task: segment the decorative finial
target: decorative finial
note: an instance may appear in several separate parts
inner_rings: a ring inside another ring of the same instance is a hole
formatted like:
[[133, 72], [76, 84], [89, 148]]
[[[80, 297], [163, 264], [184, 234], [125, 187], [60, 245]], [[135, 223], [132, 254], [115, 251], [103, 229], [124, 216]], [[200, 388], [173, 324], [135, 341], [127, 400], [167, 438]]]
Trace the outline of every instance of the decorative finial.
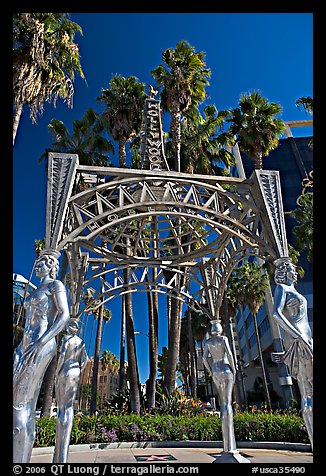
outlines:
[[158, 90], [155, 90], [152, 85], [149, 85], [150, 98], [152, 99], [158, 94]]

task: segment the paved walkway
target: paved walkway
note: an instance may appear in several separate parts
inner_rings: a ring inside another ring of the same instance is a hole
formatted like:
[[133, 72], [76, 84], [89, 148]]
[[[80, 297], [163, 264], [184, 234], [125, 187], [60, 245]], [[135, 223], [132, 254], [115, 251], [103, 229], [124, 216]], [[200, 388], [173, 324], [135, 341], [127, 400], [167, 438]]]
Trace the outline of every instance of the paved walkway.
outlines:
[[[69, 463], [119, 463], [134, 464], [148, 462], [148, 463], [189, 464], [218, 462], [222, 452], [221, 442], [163, 442], [159, 444], [147, 443], [140, 444], [132, 443], [85, 445], [71, 445], [69, 452]], [[240, 454], [247, 459], [249, 463], [254, 464], [266, 463], [279, 464], [287, 463], [292, 466], [297, 466], [308, 463], [313, 463], [313, 456], [308, 445], [301, 444], [279, 443], [239, 442], [237, 446]], [[33, 448], [31, 463], [52, 463], [53, 446], [48, 448]]]

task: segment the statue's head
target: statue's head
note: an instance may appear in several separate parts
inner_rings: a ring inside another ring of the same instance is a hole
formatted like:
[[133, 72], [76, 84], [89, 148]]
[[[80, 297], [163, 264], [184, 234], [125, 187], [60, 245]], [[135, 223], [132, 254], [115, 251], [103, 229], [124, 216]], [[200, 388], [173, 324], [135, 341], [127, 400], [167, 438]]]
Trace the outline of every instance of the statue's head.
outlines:
[[296, 268], [292, 261], [290, 257], [282, 257], [275, 260], [274, 263], [275, 267], [274, 280], [276, 284], [285, 284], [290, 281], [295, 283], [297, 280], [297, 275]]
[[44, 272], [49, 275], [52, 279], [55, 279], [59, 271], [59, 262], [60, 252], [54, 249], [46, 249], [41, 251], [36, 261], [35, 270], [37, 275], [41, 276], [41, 267], [45, 268]]
[[211, 334], [214, 335], [220, 335], [222, 333], [223, 329], [221, 324], [219, 320], [212, 320], [211, 323]]
[[79, 326], [79, 324], [78, 319], [74, 318], [71, 318], [68, 323], [68, 325], [67, 327], [69, 332], [74, 335], [78, 332]]

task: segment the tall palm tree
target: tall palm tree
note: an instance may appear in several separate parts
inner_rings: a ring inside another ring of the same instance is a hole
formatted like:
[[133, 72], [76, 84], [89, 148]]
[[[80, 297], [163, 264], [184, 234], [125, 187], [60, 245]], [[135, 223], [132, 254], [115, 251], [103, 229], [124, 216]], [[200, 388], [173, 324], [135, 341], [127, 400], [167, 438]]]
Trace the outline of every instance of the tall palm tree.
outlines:
[[141, 128], [143, 111], [146, 94], [144, 91], [145, 87], [144, 83], [140, 83], [134, 75], [126, 78], [120, 75], [114, 75], [109, 84], [109, 89], [102, 89], [102, 94], [96, 99], [105, 105], [105, 110], [102, 115], [107, 124], [108, 130], [113, 139], [119, 143], [119, 161], [120, 167], [126, 167], [126, 144], [139, 133]]
[[81, 27], [76, 23], [69, 20], [67, 13], [14, 13], [13, 18], [13, 97], [14, 105], [13, 138], [14, 143], [24, 104], [28, 106], [30, 111], [30, 118], [34, 124], [38, 115], [43, 112], [44, 101], [51, 102], [55, 105], [58, 98], [62, 98], [71, 108], [74, 91], [73, 82], [76, 71], [84, 79], [84, 75], [81, 66], [78, 47], [74, 40], [76, 32], [82, 33]]
[[62, 121], [53, 118], [49, 123], [48, 128], [54, 139], [51, 147], [46, 149], [39, 160], [47, 159], [49, 152], [71, 153], [78, 154], [80, 164], [85, 165], [108, 166], [112, 165], [108, 157], [114, 153], [114, 148], [111, 142], [105, 136], [105, 125], [96, 112], [92, 108], [88, 108], [81, 120], [73, 120], [73, 130], [72, 135]]
[[[170, 125], [175, 168], [179, 173], [181, 170], [181, 124], [182, 116], [192, 108], [194, 112], [196, 107], [206, 98], [206, 92], [205, 87], [209, 84], [210, 70], [206, 67], [205, 60], [205, 54], [202, 52], [196, 52], [194, 48], [185, 40], [178, 42], [175, 48], [168, 48], [162, 54], [162, 59], [163, 63], [150, 72], [161, 90], [161, 96], [163, 111], [171, 113], [171, 123]], [[168, 355], [166, 373], [164, 381], [164, 390], [168, 393], [174, 392], [176, 381], [176, 370], [178, 361], [181, 326], [182, 303], [177, 298], [177, 292], [173, 290], [172, 294], [176, 294], [176, 297], [171, 297], [171, 313], [169, 325], [169, 351]], [[183, 277], [178, 277], [179, 282], [177, 286], [182, 287], [185, 283]]]
[[[114, 75], [109, 84], [110, 89], [102, 89], [102, 94], [97, 98], [99, 102], [104, 104], [105, 108], [102, 117], [112, 138], [119, 143], [119, 163], [120, 167], [126, 167], [126, 144], [135, 136], [140, 133], [144, 106], [146, 95], [144, 91], [145, 87], [144, 83], [138, 82], [137, 78], [133, 76], [125, 78], [120, 75]], [[132, 411], [138, 414], [140, 413], [140, 386], [134, 332], [134, 325], [132, 301], [132, 296], [128, 289], [128, 285], [130, 278], [130, 269], [126, 268], [124, 272], [124, 277], [126, 285], [126, 293], [123, 299], [123, 312], [125, 312], [126, 336], [128, 360], [128, 369], [130, 388], [131, 407]], [[131, 248], [130, 237], [126, 237], [126, 247], [127, 253], [131, 252]]]
[[269, 101], [261, 95], [260, 91], [254, 90], [253, 92], [241, 94], [238, 107], [230, 109], [230, 114], [226, 121], [231, 123], [228, 132], [236, 136], [236, 140], [241, 151], [245, 153], [254, 161], [256, 169], [262, 169], [263, 165], [262, 161], [263, 157], [268, 156], [269, 152], [277, 147], [279, 138], [285, 129], [284, 122], [277, 118], [276, 115], [280, 114], [282, 110], [281, 105]]
[[205, 88], [209, 83], [210, 71], [206, 66], [204, 52], [197, 52], [187, 41], [183, 40], [178, 42], [175, 48], [168, 48], [162, 54], [163, 63], [151, 71], [152, 76], [156, 81], [159, 87], [162, 87], [161, 96], [163, 109], [171, 114], [171, 126], [170, 124], [175, 161], [175, 168], [179, 173], [181, 170], [180, 152], [181, 144], [181, 120], [182, 116], [191, 106], [195, 106], [204, 101], [206, 94]]
[[[256, 341], [259, 359], [262, 371], [262, 376], [264, 384], [264, 390], [268, 408], [271, 409], [271, 400], [267, 380], [265, 363], [263, 357], [257, 321], [257, 315], [261, 306], [265, 300], [265, 293], [269, 286], [269, 282], [268, 275], [262, 270], [262, 266], [254, 262], [245, 261], [243, 265], [235, 269], [233, 272], [232, 280], [236, 290], [236, 298], [239, 303], [247, 306], [253, 317]], [[230, 300], [231, 295], [229, 292], [228, 296]]]

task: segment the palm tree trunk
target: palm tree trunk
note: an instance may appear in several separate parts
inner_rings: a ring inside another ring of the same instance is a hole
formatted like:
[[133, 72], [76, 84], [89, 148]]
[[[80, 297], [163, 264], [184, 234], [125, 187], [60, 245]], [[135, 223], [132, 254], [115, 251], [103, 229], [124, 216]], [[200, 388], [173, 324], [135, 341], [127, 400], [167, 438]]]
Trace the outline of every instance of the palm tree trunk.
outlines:
[[256, 154], [255, 163], [255, 169], [262, 170], [263, 168], [263, 158], [262, 153], [258, 153]]
[[[130, 387], [130, 395], [131, 411], [139, 416], [141, 407], [140, 400], [139, 378], [138, 371], [135, 340], [134, 333], [133, 313], [132, 304], [132, 297], [130, 292], [125, 295], [126, 321], [126, 337], [127, 343], [128, 365], [128, 371]], [[130, 270], [126, 268], [125, 272], [127, 280], [130, 275]]]
[[21, 116], [23, 108], [23, 104], [21, 103], [19, 103], [15, 108], [15, 112], [13, 122], [13, 145], [14, 145], [17, 132]]
[[[94, 358], [92, 379], [91, 396], [90, 410], [91, 414], [95, 414], [97, 405], [97, 391], [98, 377], [99, 363], [101, 343], [103, 322], [103, 303], [99, 309], [97, 328], [95, 345], [94, 354]], [[102, 278], [101, 293], [105, 292], [104, 291], [103, 279]], [[103, 296], [102, 299], [103, 301]]]
[[120, 392], [121, 394], [125, 387], [125, 342], [126, 336], [125, 338], [126, 330], [125, 307], [125, 297], [123, 294], [122, 299], [121, 320], [121, 324], [120, 347], [120, 357], [119, 380], [119, 394]]
[[[175, 390], [176, 382], [176, 374], [179, 357], [180, 342], [181, 324], [182, 305], [181, 301], [176, 298], [172, 297], [171, 302], [171, 319], [168, 338], [168, 352], [165, 378], [163, 384], [164, 391], [168, 394], [170, 394]], [[177, 295], [174, 290], [172, 293]], [[178, 277], [178, 278], [180, 282], [180, 277]]]
[[119, 167], [123, 168], [126, 167], [126, 141], [124, 140], [119, 140]]
[[173, 146], [175, 158], [175, 167], [177, 172], [180, 172], [181, 170], [180, 154], [181, 150], [181, 114], [178, 110], [177, 112], [173, 113], [171, 119], [171, 129]]
[[195, 358], [194, 356], [195, 352], [194, 345], [194, 341], [192, 333], [191, 310], [188, 306], [188, 336], [190, 359], [190, 380], [191, 396], [195, 399], [197, 399], [197, 390], [196, 379]]
[[[140, 393], [140, 386], [138, 370], [135, 340], [133, 314], [132, 301], [132, 296], [130, 292], [125, 293], [126, 330], [127, 349], [128, 359], [128, 369], [130, 388], [131, 411], [139, 415], [141, 410]], [[124, 280], [128, 291], [131, 271], [130, 268], [125, 268], [124, 273]], [[130, 241], [128, 237], [126, 250], [128, 255], [130, 255]]]
[[[148, 408], [150, 409], [155, 408], [156, 382], [157, 367], [158, 355], [158, 296], [156, 292], [148, 292], [149, 314], [149, 364], [150, 366], [149, 383]], [[157, 276], [157, 269], [153, 267], [153, 282], [156, 282]]]

